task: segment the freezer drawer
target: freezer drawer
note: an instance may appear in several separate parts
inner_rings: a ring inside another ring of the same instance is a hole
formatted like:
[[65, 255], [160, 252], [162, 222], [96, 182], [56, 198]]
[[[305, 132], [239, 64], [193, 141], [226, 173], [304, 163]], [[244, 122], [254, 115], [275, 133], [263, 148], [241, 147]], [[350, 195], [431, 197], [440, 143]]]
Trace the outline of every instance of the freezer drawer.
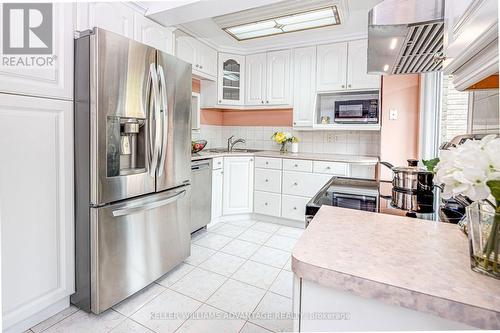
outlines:
[[190, 234], [189, 230], [190, 212], [190, 200], [191, 190], [189, 185], [179, 188], [100, 208], [91, 208], [91, 310], [95, 313], [100, 313], [129, 296], [145, 287], [169, 271], [190, 255]]

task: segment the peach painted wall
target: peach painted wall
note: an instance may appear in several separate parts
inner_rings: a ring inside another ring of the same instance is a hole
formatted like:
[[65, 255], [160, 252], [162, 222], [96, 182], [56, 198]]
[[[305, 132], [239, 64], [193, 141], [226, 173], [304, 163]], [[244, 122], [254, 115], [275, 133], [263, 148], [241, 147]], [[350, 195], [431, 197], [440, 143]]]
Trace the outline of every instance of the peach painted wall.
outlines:
[[[386, 161], [397, 166], [403, 166], [407, 164], [407, 159], [412, 158], [418, 158], [419, 132], [419, 108], [420, 82], [418, 73], [409, 75], [398, 75], [384, 76], [382, 80], [382, 119], [380, 153], [380, 157], [381, 161]], [[380, 171], [381, 179], [388, 180], [392, 180], [392, 172], [383, 165]], [[391, 109], [396, 109], [398, 112], [398, 120], [389, 120], [389, 114]]]

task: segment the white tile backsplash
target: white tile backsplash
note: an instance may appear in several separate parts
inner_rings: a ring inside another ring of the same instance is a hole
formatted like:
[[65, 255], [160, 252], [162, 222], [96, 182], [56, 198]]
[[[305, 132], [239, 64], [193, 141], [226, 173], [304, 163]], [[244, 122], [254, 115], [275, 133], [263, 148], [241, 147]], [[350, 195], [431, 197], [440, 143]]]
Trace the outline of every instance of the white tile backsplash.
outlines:
[[380, 131], [300, 131], [294, 130], [290, 127], [254, 126], [234, 126], [202, 125], [200, 131], [192, 133], [193, 140], [204, 139], [208, 141], [207, 148], [226, 147], [228, 138], [233, 135], [237, 138], [242, 138], [246, 140], [246, 144], [237, 144], [236, 147], [272, 150], [279, 150], [280, 146], [271, 139], [274, 132], [279, 131], [290, 132], [300, 140], [299, 147], [300, 152], [338, 154], [379, 156], [380, 152]]

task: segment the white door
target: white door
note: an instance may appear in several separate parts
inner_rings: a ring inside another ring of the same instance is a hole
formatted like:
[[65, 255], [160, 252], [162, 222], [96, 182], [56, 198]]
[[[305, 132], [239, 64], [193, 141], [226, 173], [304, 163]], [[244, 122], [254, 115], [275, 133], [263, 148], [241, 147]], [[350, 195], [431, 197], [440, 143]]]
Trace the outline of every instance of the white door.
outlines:
[[228, 157], [224, 158], [223, 197], [223, 215], [236, 214], [251, 213], [253, 209], [254, 159], [253, 157], [243, 156], [241, 157]]
[[320, 45], [317, 48], [317, 91], [329, 91], [346, 89], [347, 65], [347, 42], [339, 43]]
[[310, 127], [313, 125], [315, 104], [314, 106], [316, 91], [316, 46], [311, 47], [301, 48], [293, 50], [293, 125], [295, 127]]
[[348, 43], [348, 55], [347, 78], [347, 89], [359, 90], [364, 89], [380, 89], [380, 75], [371, 75], [367, 74], [367, 39], [353, 41]]
[[211, 216], [212, 220], [219, 218], [223, 215], [223, 169], [216, 169], [218, 170], [213, 170], [212, 175], [212, 209]]
[[198, 66], [196, 69], [204, 73], [212, 76], [215, 78], [217, 75], [217, 61], [218, 56], [217, 51], [206, 45], [202, 43], [198, 43], [197, 54], [197, 58]]
[[96, 27], [102, 28], [129, 38], [134, 38], [134, 16], [135, 12], [131, 7], [119, 2], [91, 2], [87, 3], [77, 3], [77, 30], [82, 31]]
[[192, 37], [186, 34], [179, 32], [175, 32], [175, 55], [181, 59], [187, 62], [192, 64], [194, 70], [197, 63], [197, 51], [198, 53], [197, 45], [197, 41]]
[[246, 62], [246, 80], [245, 103], [247, 105], [263, 105], [266, 100], [266, 91], [267, 53], [260, 53], [247, 56], [245, 60]]
[[219, 53], [218, 70], [218, 104], [235, 105], [240, 105], [244, 104], [244, 88], [245, 70], [245, 57], [237, 55], [229, 54]]
[[283, 50], [281, 51], [268, 52], [267, 57], [267, 91], [266, 104], [275, 105], [283, 105], [290, 104], [289, 98], [290, 82], [290, 50]]
[[73, 194], [73, 102], [67, 101], [0, 94], [0, 122], [2, 129], [0, 136], [0, 150], [4, 157], [0, 166], [0, 188], [1, 252], [3, 327], [5, 329], [30, 317], [52, 305], [69, 297], [74, 291], [74, 219]]
[[173, 34], [171, 30], [167, 28], [160, 25], [153, 21], [148, 19], [141, 14], [135, 13], [134, 16], [134, 38], [135, 40], [155, 48], [166, 53], [171, 54], [173, 53]]
[[74, 44], [73, 40], [74, 18], [74, 4], [68, 3], [53, 3], [53, 19], [54, 23], [53, 40], [53, 49], [52, 53], [42, 57], [35, 57], [42, 60], [36, 61], [43, 61], [42, 66], [23, 66], [19, 65], [11, 66], [0, 65], [0, 92], [72, 100], [73, 96], [73, 52]]

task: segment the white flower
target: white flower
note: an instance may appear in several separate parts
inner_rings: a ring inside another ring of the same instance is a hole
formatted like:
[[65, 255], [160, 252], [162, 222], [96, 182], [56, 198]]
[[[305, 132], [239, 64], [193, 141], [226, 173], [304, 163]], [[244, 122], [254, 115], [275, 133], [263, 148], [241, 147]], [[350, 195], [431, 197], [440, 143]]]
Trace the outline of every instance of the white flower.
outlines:
[[475, 201], [487, 199], [491, 192], [486, 183], [489, 180], [500, 180], [500, 138], [496, 138], [496, 135], [489, 135], [478, 141], [474, 141], [470, 140], [463, 144], [447, 151], [443, 151], [436, 169], [436, 181], [444, 185], [443, 197], [446, 198], [461, 194], [466, 196]]

